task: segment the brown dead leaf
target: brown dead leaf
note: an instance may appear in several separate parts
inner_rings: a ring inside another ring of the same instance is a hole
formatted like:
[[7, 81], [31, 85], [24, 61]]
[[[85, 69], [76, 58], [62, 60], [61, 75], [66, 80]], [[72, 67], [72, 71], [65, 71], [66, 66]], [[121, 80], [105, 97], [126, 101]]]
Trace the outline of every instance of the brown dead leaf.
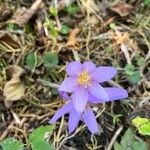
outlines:
[[112, 32], [114, 31], [109, 31], [109, 34], [111, 38], [113, 41], [113, 46], [117, 48], [118, 46], [119, 48], [121, 44], [126, 44], [131, 48], [136, 51], [137, 50], [139, 49], [137, 44], [135, 40], [134, 42], [134, 40], [130, 38], [130, 36], [128, 32], [122, 32], [118, 31]]
[[11, 104], [13, 101], [17, 101], [21, 99], [24, 95], [25, 91], [25, 86], [22, 82], [20, 78], [20, 76], [24, 73], [25, 73], [24, 69], [20, 68], [22, 67], [16, 66], [11, 66], [6, 69], [7, 75], [8, 76], [12, 78], [7, 82], [6, 83], [4, 87], [3, 96], [4, 94], [5, 98], [4, 102], [6, 107], [10, 106], [9, 105], [9, 101]]
[[25, 24], [29, 21], [29, 18], [30, 20], [35, 13], [36, 15], [37, 10], [39, 9], [40, 5], [42, 2], [42, 0], [36, 0], [29, 9], [24, 10], [20, 10], [15, 13], [12, 18], [9, 22], [10, 23], [15, 23], [21, 26]]
[[116, 19], [116, 17], [112, 17], [102, 23], [101, 27], [100, 27], [98, 32], [99, 32], [103, 31], [106, 27]]
[[120, 33], [111, 31], [108, 33], [111, 35], [112, 39], [114, 42], [114, 46], [120, 46], [120, 45], [129, 41], [129, 34], [126, 32], [118, 32]]
[[128, 15], [133, 8], [134, 7], [122, 1], [118, 1], [117, 4], [116, 4], [109, 9], [116, 13], [122, 17], [124, 17]]
[[15, 40], [14, 36], [6, 32], [2, 32], [4, 33], [0, 34], [0, 44], [1, 44], [7, 47], [7, 45], [8, 45], [13, 48], [16, 49], [20, 47], [18, 42]]
[[113, 46], [117, 48], [118, 49], [117, 47], [121, 48], [120, 49], [124, 54], [128, 64], [131, 64], [131, 59], [128, 47], [129, 47], [129, 40], [130, 42], [129, 34], [126, 32], [121, 32], [118, 30], [114, 31], [116, 32], [110, 32], [112, 37], [112, 40], [114, 40], [114, 42]]
[[70, 34], [68, 38], [68, 40], [65, 46], [67, 49], [79, 50], [80, 48], [80, 46], [76, 39], [77, 34], [81, 31], [79, 30], [81, 29], [77, 28], [73, 30]]
[[12, 11], [11, 8], [9, 8], [6, 4], [6, 3], [1, 2], [0, 9], [0, 21], [5, 21], [12, 15]]

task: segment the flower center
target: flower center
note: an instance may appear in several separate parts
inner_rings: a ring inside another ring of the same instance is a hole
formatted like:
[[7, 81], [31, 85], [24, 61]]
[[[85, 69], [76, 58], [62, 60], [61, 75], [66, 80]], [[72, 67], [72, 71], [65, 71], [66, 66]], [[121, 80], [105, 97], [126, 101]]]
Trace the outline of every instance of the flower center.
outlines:
[[81, 72], [78, 76], [78, 80], [77, 78], [79, 84], [85, 86], [89, 86], [91, 81], [91, 78], [88, 72], [86, 71]]

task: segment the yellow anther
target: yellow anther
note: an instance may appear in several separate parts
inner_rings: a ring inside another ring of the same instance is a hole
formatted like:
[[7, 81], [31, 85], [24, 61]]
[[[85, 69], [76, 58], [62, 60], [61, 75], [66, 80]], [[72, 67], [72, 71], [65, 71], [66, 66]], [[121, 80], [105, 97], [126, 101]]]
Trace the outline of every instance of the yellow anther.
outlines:
[[88, 72], [86, 71], [81, 72], [78, 76], [78, 83], [81, 85], [85, 86], [89, 86], [91, 81], [91, 78]]

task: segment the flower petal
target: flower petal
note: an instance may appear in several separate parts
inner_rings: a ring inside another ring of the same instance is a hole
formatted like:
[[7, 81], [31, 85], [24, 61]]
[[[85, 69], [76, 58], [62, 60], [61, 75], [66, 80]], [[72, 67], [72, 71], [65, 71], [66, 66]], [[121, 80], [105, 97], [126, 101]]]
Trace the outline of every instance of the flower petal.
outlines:
[[61, 91], [68, 92], [73, 92], [77, 87], [77, 79], [74, 77], [68, 77], [68, 78], [64, 80], [61, 84], [58, 89], [61, 93]]
[[80, 119], [80, 116], [75, 109], [72, 109], [69, 115], [69, 119], [68, 123], [69, 133], [73, 132], [77, 126]]
[[78, 74], [81, 70], [82, 64], [78, 61], [73, 61], [75, 62], [71, 62], [67, 64], [66, 69], [67, 74], [71, 76], [75, 76], [78, 75]]
[[123, 99], [128, 97], [128, 94], [126, 90], [122, 88], [111, 87], [109, 88], [104, 88], [108, 94], [109, 96], [110, 101], [116, 100]]
[[87, 109], [84, 113], [83, 117], [83, 121], [84, 121], [91, 133], [94, 133], [92, 134], [98, 133], [99, 129], [98, 130], [98, 125], [96, 119], [96, 118], [91, 108]]
[[88, 103], [89, 102], [92, 104], [102, 103], [104, 101], [102, 101], [96, 97], [89, 93]]
[[82, 66], [82, 70], [86, 70], [90, 73], [94, 71], [96, 69], [96, 65], [92, 62], [84, 62]]
[[96, 82], [92, 82], [91, 86], [88, 88], [89, 91], [91, 95], [95, 96], [96, 98], [101, 100], [102, 101], [108, 101], [109, 99], [109, 97], [107, 93], [103, 87], [99, 84]]
[[111, 67], [101, 66], [103, 67], [97, 67], [93, 73], [91, 75], [94, 81], [98, 82], [99, 83], [109, 80], [114, 77], [117, 72], [117, 70], [115, 68]]
[[69, 93], [62, 91], [59, 92], [59, 93], [62, 97], [64, 100], [70, 100], [71, 98], [71, 96], [69, 96]]
[[73, 107], [73, 106], [72, 102], [69, 102], [69, 103], [60, 108], [52, 118], [52, 119], [49, 120], [49, 123], [52, 124], [54, 123], [61, 117], [65, 114], [70, 112], [70, 111]]
[[74, 93], [73, 91], [72, 98], [75, 109], [78, 113], [82, 113], [85, 108], [86, 105], [88, 100], [88, 93], [87, 89], [82, 87], [78, 87]]

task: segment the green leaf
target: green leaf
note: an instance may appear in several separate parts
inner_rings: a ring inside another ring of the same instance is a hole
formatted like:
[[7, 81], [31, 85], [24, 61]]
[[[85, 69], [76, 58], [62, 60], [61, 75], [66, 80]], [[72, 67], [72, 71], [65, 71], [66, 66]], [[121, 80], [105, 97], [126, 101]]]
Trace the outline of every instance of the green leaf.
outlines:
[[35, 68], [37, 64], [37, 54], [35, 53], [29, 53], [26, 57], [26, 61], [25, 61], [27, 65], [27, 67], [28, 65], [30, 69], [35, 69]]
[[33, 28], [32, 24], [28, 23], [29, 24], [25, 24], [24, 27], [24, 32], [31, 34], [34, 34], [34, 26]]
[[29, 138], [30, 143], [34, 142], [32, 141], [37, 141], [38, 138], [38, 142], [40, 138], [40, 141], [44, 141], [45, 139], [45, 135], [47, 132], [51, 132], [54, 128], [54, 126], [52, 125], [47, 125], [45, 126], [41, 126], [33, 131], [30, 135]]
[[57, 88], [53, 88], [51, 89], [52, 91], [53, 96], [54, 95], [58, 95], [59, 93], [59, 92]]
[[139, 66], [143, 66], [145, 62], [145, 59], [143, 57], [139, 57], [138, 61], [137, 59], [137, 63]]
[[115, 30], [116, 29], [116, 25], [113, 21], [113, 23], [110, 23], [109, 27], [111, 28], [109, 29]]
[[60, 30], [60, 33], [64, 34], [68, 34], [70, 30], [70, 28], [68, 26], [64, 25], [63, 24]]
[[113, 124], [115, 125], [118, 121], [119, 123], [120, 117], [124, 116], [121, 114], [117, 114], [119, 115], [112, 115], [113, 119]]
[[23, 150], [24, 145], [21, 141], [17, 140], [14, 138], [6, 138], [5, 140], [0, 143], [0, 146], [2, 146], [3, 150]]
[[134, 133], [131, 128], [128, 128], [122, 138], [120, 144], [117, 142], [114, 143], [114, 150], [148, 150], [147, 146], [145, 142], [141, 140], [136, 140], [134, 136]]
[[57, 65], [59, 61], [58, 62], [58, 58], [57, 54], [53, 53], [48, 53], [43, 56], [43, 60], [44, 64], [50, 68], [57, 66]]
[[12, 23], [8, 23], [6, 26], [7, 30], [11, 30], [9, 31], [16, 30], [22, 30], [22, 28], [17, 25], [19, 24]]
[[138, 132], [142, 135], [150, 135], [150, 120], [146, 118], [143, 118], [138, 116], [134, 118], [133, 118], [131, 122], [133, 126], [135, 126], [138, 130]]
[[128, 76], [128, 80], [133, 84], [137, 84], [140, 80], [141, 79], [140, 72], [141, 71], [134, 71], [132, 75], [130, 76]]
[[51, 146], [48, 142], [44, 141], [39, 141], [41, 140], [37, 141], [39, 140], [34, 140], [31, 145], [32, 150], [54, 150], [52, 146], [52, 144]]
[[49, 10], [51, 14], [55, 17], [58, 16], [58, 12], [56, 8], [55, 7], [51, 7]]
[[120, 144], [116, 141], [114, 144], [114, 150], [122, 150], [122, 148]]
[[140, 140], [141, 141], [136, 141], [133, 143], [133, 147], [132, 150], [148, 150], [148, 146], [147, 145], [144, 141]]
[[150, 0], [144, 0], [144, 5], [146, 6], [150, 6]]
[[143, 66], [145, 62], [145, 59], [141, 56], [138, 54], [137, 53], [134, 57], [134, 58], [136, 61], [138, 66]]
[[54, 36], [54, 37], [58, 36], [58, 32], [56, 28], [54, 27], [50, 27], [50, 34]]
[[134, 140], [134, 136], [132, 135], [134, 135], [132, 129], [130, 128], [129, 127], [123, 136], [121, 140], [121, 144], [122, 150], [126, 150], [131, 149], [131, 144], [132, 144]]
[[68, 6], [67, 9], [68, 14], [73, 15], [79, 12], [80, 10], [80, 8], [76, 5], [71, 5], [73, 6]]
[[125, 69], [125, 73], [130, 76], [134, 74], [135, 68], [133, 65], [129, 64], [127, 64], [124, 69]]

